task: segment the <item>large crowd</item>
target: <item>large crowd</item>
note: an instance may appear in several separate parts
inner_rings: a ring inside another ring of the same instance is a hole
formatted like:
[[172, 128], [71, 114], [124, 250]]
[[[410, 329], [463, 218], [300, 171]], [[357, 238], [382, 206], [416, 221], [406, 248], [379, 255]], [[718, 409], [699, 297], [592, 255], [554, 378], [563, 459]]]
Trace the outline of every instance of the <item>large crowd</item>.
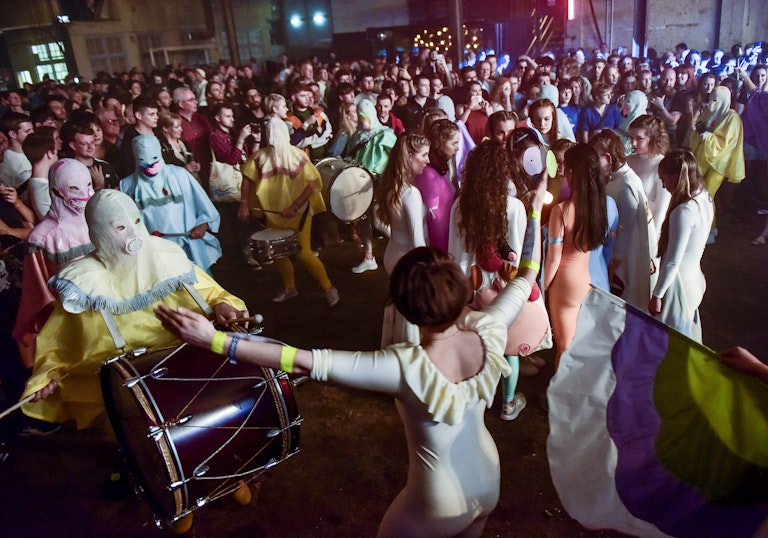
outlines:
[[[498, 456], [490, 436], [476, 430], [502, 376], [502, 420], [514, 420], [527, 404], [516, 388], [518, 375], [535, 375], [544, 363], [534, 352], [555, 346], [558, 361], [575, 335], [577, 314], [591, 284], [611, 292], [699, 342], [703, 337], [698, 309], [707, 288], [700, 263], [706, 245], [716, 241], [715, 199], [720, 213], [738, 201], [752, 210], [765, 210], [768, 152], [765, 124], [768, 75], [761, 43], [708, 53], [691, 50], [683, 42], [672, 51], [637, 59], [623, 49], [511, 58], [489, 52], [454, 66], [443, 55], [425, 48], [412, 55], [350, 62], [278, 59], [267, 66], [219, 64], [97, 76], [91, 81], [60, 83], [50, 80], [0, 94], [0, 206], [2, 346], [10, 350], [0, 366], [3, 389], [9, 400], [29, 399], [18, 427], [28, 434], [48, 434], [70, 419], [85, 428], [98, 420], [104, 406], [91, 372], [118, 349], [171, 343], [181, 337], [230, 357], [394, 394], [411, 438], [424, 437], [440, 459], [440, 442], [450, 436], [489, 457], [472, 472], [446, 454], [435, 467], [414, 472], [382, 522], [381, 535], [401, 535], [404, 529], [429, 528], [441, 517], [447, 533], [479, 534], [498, 497]], [[272, 231], [291, 248], [271, 259], [283, 282], [271, 300], [282, 303], [298, 296], [292, 259], [300, 262], [323, 290], [328, 308], [345, 303], [330, 280], [312, 232], [313, 217], [326, 211], [351, 224], [362, 249], [355, 274], [379, 269], [373, 238], [378, 231], [389, 240], [379, 259], [391, 278], [380, 352], [359, 356], [265, 345], [209, 329], [192, 312], [201, 301], [212, 308], [220, 325], [248, 316], [246, 306], [212, 279], [223, 249], [216, 234], [223, 228], [238, 248], [222, 253], [239, 257], [250, 270], [268, 270], [253, 245], [253, 231]], [[334, 208], [328, 169], [364, 170], [372, 200], [360, 208]], [[476, 512], [457, 514], [436, 500], [447, 486], [459, 497], [480, 496]], [[451, 469], [464, 476], [460, 485], [446, 486]], [[768, 224], [751, 244], [762, 247], [768, 240]], [[496, 479], [495, 490], [476, 483]]]

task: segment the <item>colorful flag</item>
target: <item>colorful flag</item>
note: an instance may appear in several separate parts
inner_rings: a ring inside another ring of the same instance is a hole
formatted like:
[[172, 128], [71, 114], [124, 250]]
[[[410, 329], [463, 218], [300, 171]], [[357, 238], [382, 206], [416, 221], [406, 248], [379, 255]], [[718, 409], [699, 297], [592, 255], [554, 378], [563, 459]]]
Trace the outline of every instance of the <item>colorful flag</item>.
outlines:
[[580, 310], [574, 342], [561, 358], [560, 366], [548, 389], [550, 432], [547, 449], [553, 483], [567, 512], [587, 528], [616, 530], [637, 536], [720, 537], [768, 535], [768, 385], [722, 364], [715, 353], [608, 293], [592, 288]]

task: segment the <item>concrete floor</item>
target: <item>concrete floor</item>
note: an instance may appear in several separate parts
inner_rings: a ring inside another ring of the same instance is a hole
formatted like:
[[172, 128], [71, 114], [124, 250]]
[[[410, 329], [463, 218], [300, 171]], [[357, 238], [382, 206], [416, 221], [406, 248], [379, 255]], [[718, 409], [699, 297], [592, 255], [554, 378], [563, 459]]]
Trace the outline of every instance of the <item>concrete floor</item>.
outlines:
[[[264, 473], [255, 488], [254, 501], [242, 507], [229, 498], [220, 499], [195, 512], [196, 537], [372, 537], [388, 504], [406, 481], [405, 439], [392, 401], [386, 397], [309, 381], [293, 389], [302, 418], [300, 453]], [[101, 488], [115, 461], [116, 447], [97, 430], [79, 431], [68, 426], [47, 438], [9, 439], [11, 456], [0, 468], [0, 536], [115, 537], [168, 536], [168, 532], [155, 529], [150, 505], [140, 496], [116, 501], [104, 500]], [[355, 276], [348, 270], [359, 261], [360, 252], [351, 241], [326, 247], [320, 254], [342, 298], [337, 308], [329, 309], [319, 288], [302, 269], [297, 269], [300, 297], [279, 305], [269, 301], [279, 286], [278, 276], [270, 267], [258, 272], [247, 271], [237, 258], [227, 257], [214, 267], [214, 274], [225, 287], [246, 300], [252, 312], [264, 315], [265, 334], [300, 346], [371, 350], [378, 346], [386, 277], [383, 269]], [[499, 448], [502, 464], [501, 501], [488, 522], [484, 537], [564, 537], [620, 536], [616, 533], [586, 530], [564, 512], [551, 482], [545, 450], [548, 431], [547, 414], [537, 404], [553, 372], [551, 362], [535, 377], [522, 377], [519, 386], [530, 403], [517, 420], [508, 424], [498, 419], [498, 401], [488, 413], [487, 422]], [[702, 306], [704, 342], [715, 349], [741, 343], [766, 360], [768, 300], [765, 268], [768, 263], [768, 248], [751, 248], [747, 242], [756, 235], [766, 217], [721, 215], [718, 242], [706, 250], [703, 263], [709, 287]], [[383, 254], [384, 241], [377, 241], [376, 253]]]

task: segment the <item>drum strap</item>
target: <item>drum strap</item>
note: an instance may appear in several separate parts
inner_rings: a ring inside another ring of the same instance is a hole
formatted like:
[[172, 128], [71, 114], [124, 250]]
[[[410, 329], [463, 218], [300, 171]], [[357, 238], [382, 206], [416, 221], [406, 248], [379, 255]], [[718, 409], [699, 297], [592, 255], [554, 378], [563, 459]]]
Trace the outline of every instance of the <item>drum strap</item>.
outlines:
[[213, 310], [205, 300], [199, 293], [192, 285], [187, 283], [183, 283], [186, 290], [190, 295], [202, 311], [209, 317], [213, 314]]
[[[99, 311], [104, 320], [108, 330], [112, 338], [116, 348], [122, 350], [126, 347], [126, 343], [118, 326], [114, 317], [110, 311], [106, 310]], [[208, 304], [192, 285], [183, 282], [184, 287], [199, 307], [207, 316], [211, 316], [214, 312]]]
[[116, 349], [122, 350], [126, 347], [126, 343], [111, 312], [107, 310], [99, 310], [100, 313], [105, 322], [115, 345]]

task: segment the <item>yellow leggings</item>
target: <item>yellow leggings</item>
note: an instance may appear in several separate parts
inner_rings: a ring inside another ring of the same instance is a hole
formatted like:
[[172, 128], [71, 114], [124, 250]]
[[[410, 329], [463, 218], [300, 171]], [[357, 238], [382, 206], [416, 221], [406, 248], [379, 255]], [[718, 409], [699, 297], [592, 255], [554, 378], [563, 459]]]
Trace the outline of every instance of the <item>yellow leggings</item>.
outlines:
[[[711, 167], [705, 175], [704, 180], [708, 191], [711, 197], [714, 209], [715, 196], [724, 181], [724, 175], [719, 173]], [[713, 218], [712, 229], [716, 229], [716, 214]]]
[[[312, 276], [316, 279], [323, 289], [328, 289], [332, 287], [332, 283], [328, 277], [324, 266], [322, 262], [312, 251], [310, 242], [311, 238], [311, 231], [312, 219], [309, 215], [305, 222], [302, 230], [293, 229], [297, 233], [300, 249], [296, 257], [304, 266]], [[295, 277], [293, 264], [288, 256], [275, 260], [275, 266], [283, 281], [285, 289], [291, 289], [295, 288]]]

